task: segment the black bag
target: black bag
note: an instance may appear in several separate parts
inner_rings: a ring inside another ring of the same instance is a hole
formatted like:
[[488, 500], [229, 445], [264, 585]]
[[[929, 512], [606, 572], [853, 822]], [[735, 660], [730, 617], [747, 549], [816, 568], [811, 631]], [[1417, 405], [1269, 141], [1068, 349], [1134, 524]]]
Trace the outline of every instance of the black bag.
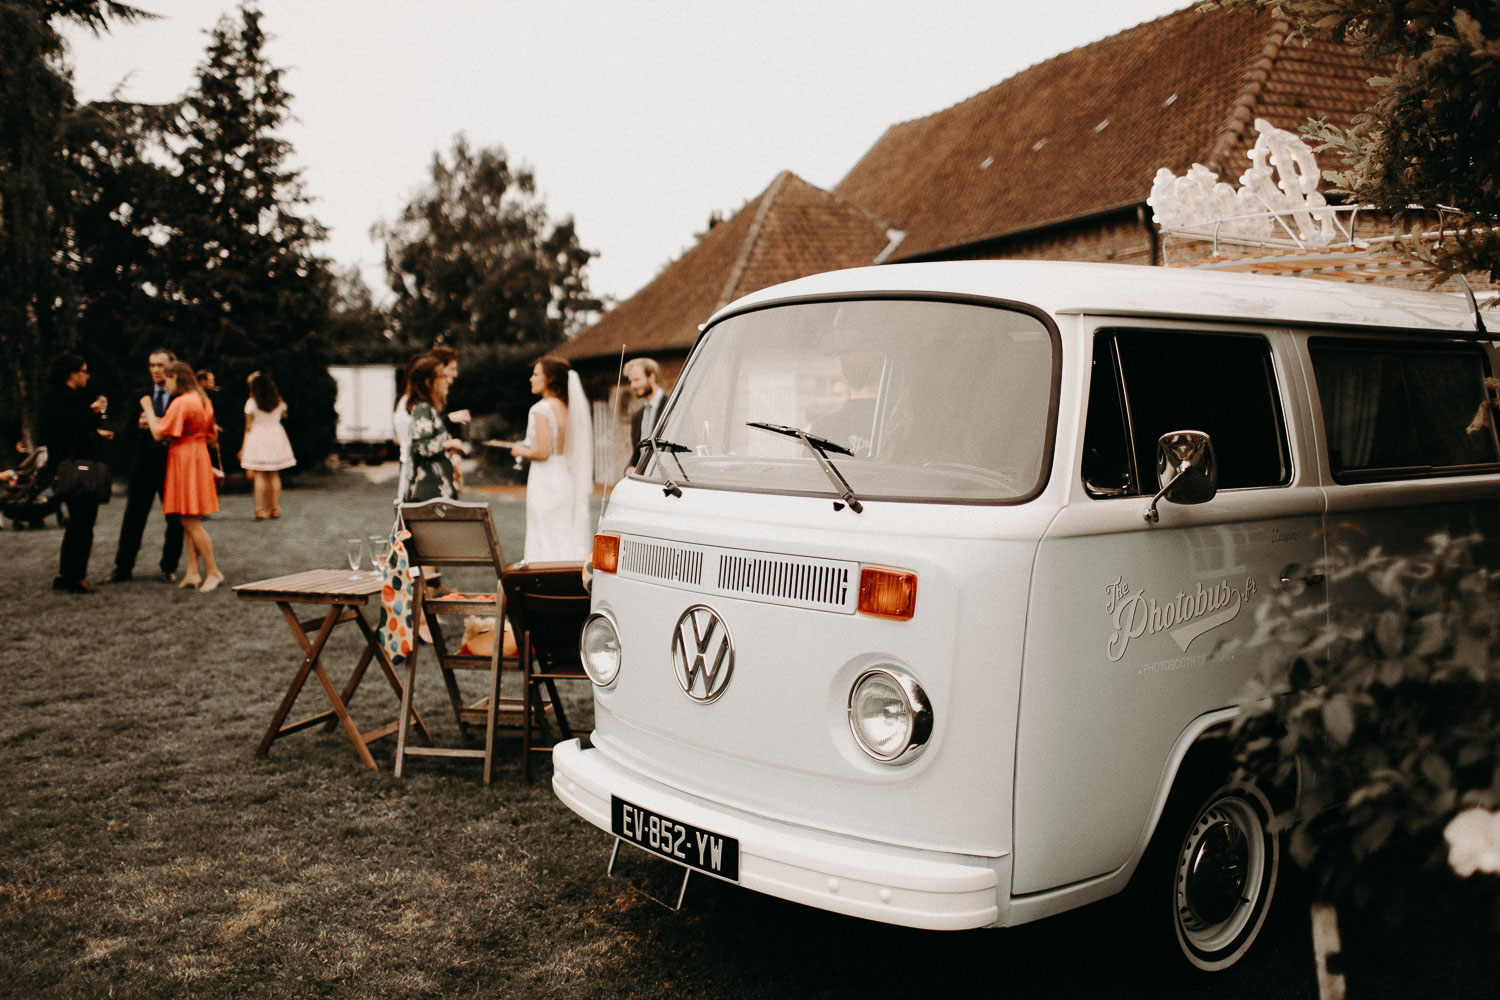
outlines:
[[57, 467], [53, 487], [55, 496], [65, 501], [92, 501], [102, 504], [108, 504], [112, 490], [112, 485], [108, 467], [104, 461], [96, 459], [73, 458], [60, 460]]

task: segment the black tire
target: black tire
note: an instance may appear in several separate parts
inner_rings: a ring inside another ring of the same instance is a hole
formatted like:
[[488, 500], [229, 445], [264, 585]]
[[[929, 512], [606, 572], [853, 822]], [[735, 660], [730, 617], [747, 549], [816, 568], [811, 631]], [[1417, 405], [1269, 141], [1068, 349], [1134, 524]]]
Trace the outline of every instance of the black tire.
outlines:
[[1219, 972], [1232, 966], [1244, 956], [1259, 937], [1272, 903], [1280, 867], [1280, 838], [1268, 829], [1272, 811], [1264, 794], [1253, 784], [1230, 784], [1195, 793], [1185, 788], [1169, 802], [1146, 854], [1133, 879], [1130, 894], [1142, 912], [1140, 929], [1148, 938], [1149, 952], [1199, 972]]

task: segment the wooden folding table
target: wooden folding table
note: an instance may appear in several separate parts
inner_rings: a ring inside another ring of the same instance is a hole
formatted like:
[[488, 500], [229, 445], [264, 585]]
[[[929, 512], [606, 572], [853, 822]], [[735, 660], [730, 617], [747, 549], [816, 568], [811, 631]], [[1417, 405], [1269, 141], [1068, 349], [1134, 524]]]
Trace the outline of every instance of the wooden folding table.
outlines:
[[[367, 571], [356, 574], [346, 570], [313, 570], [232, 587], [240, 599], [276, 602], [303, 651], [303, 658], [255, 754], [263, 757], [276, 739], [324, 723], [327, 730], [340, 723], [366, 767], [379, 770], [367, 744], [397, 731], [399, 718], [362, 734], [350, 715], [348, 706], [372, 658], [377, 659], [399, 704], [404, 686], [381, 645], [379, 632], [365, 617], [362, 608], [383, 589], [380, 575]], [[346, 622], [356, 622], [366, 641], [356, 667], [341, 691], [336, 689], [321, 661], [323, 649], [335, 627]], [[316, 677], [331, 708], [299, 721], [283, 724], [310, 673]], [[300, 620], [292, 605], [327, 606], [323, 617]], [[414, 706], [410, 718], [425, 739], [429, 734]]]

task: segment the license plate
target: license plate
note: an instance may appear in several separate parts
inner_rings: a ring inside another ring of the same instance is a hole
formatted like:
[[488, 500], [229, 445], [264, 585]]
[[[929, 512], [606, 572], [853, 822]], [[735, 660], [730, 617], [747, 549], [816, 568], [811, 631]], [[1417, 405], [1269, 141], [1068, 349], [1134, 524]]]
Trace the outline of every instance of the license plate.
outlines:
[[690, 868], [732, 881], [738, 881], [738, 843], [736, 839], [692, 826], [635, 805], [611, 795], [611, 830], [614, 835], [649, 852]]

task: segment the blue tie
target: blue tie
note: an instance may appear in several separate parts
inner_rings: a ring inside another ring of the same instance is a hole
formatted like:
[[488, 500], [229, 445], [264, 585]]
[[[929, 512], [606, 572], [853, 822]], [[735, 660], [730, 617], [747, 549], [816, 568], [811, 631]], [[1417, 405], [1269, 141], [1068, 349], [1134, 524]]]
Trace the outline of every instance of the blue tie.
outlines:
[[153, 405], [156, 417], [163, 416], [166, 408], [165, 391], [163, 387], [159, 386], [154, 389], [154, 394]]

